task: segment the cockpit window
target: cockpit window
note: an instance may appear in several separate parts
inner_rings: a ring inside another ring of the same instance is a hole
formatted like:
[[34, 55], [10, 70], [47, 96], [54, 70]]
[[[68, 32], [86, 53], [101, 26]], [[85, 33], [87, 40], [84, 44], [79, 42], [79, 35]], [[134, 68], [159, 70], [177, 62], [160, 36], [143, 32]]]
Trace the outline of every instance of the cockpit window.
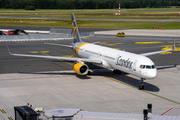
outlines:
[[145, 68], [145, 65], [140, 65], [140, 68], [143, 69]]
[[153, 70], [155, 68], [157, 67], [154, 65], [151, 66]]
[[151, 66], [147, 65], [146, 66], [147, 69], [151, 69]]
[[154, 65], [140, 65], [140, 68], [143, 69], [155, 69], [157, 67]]

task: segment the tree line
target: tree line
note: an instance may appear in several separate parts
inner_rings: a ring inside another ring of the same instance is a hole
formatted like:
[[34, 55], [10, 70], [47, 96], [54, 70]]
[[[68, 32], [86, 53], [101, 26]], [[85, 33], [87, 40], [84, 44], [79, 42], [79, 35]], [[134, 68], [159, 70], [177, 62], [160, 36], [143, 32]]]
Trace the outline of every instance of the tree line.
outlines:
[[117, 8], [119, 7], [119, 3], [121, 4], [121, 8], [144, 8], [146, 7], [155, 8], [171, 6], [180, 6], [180, 0], [0, 0], [0, 6], [1, 8], [16, 9], [24, 9], [28, 6], [33, 6], [37, 9], [110, 9]]

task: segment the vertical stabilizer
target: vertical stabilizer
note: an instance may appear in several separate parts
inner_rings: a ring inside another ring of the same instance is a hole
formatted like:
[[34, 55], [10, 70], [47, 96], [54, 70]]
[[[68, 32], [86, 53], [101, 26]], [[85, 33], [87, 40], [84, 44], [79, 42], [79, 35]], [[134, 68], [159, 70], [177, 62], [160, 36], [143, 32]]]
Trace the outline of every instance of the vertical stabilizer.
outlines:
[[76, 42], [82, 42], [80, 36], [76, 22], [74, 14], [75, 13], [71, 13], [72, 23], [72, 31], [74, 40], [74, 44]]

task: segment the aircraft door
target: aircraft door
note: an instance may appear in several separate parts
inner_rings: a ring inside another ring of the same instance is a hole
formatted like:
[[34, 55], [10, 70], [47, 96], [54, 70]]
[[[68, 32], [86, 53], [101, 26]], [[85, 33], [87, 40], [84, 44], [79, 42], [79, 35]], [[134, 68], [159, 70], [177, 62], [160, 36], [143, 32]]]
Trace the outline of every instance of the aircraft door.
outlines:
[[82, 56], [84, 53], [84, 48], [79, 48], [78, 53], [79, 56]]
[[101, 58], [102, 58], [103, 55], [99, 52], [98, 53], [98, 57]]
[[118, 63], [119, 58], [120, 58], [122, 57], [118, 54], [115, 60], [116, 62], [117, 65]]
[[83, 47], [82, 49], [82, 53], [83, 55], [85, 51]]
[[133, 65], [133, 70], [136, 71], [137, 69], [137, 63], [138, 61], [136, 59]]

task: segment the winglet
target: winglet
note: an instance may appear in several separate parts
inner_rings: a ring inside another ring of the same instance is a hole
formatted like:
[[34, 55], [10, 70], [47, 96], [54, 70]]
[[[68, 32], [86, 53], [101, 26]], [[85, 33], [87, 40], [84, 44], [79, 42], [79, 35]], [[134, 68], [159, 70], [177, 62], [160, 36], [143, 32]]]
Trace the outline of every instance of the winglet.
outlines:
[[10, 52], [10, 50], [8, 46], [6, 42], [6, 46], [10, 55], [14, 55]]
[[175, 50], [175, 39], [173, 39], [173, 45], [172, 50]]

